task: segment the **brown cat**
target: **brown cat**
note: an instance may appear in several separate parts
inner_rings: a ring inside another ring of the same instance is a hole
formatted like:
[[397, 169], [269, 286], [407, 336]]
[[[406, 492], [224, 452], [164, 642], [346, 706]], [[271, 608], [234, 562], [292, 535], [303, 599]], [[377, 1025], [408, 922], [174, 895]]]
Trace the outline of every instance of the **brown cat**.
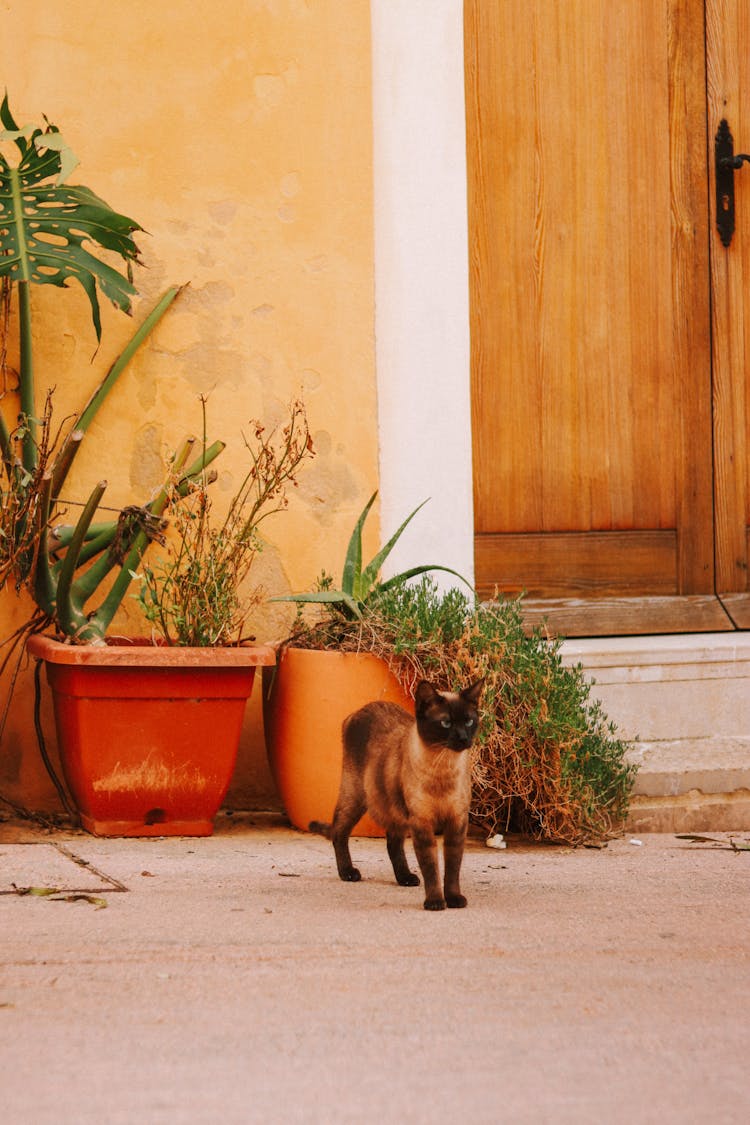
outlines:
[[[313, 822], [309, 828], [325, 832], [333, 842], [339, 876], [344, 881], [360, 881], [361, 873], [352, 863], [349, 848], [350, 831], [366, 810], [386, 832], [387, 848], [397, 882], [405, 886], [419, 885], [419, 877], [409, 869], [404, 848], [405, 836], [410, 833], [425, 886], [425, 910], [466, 907], [467, 901], [460, 891], [459, 878], [468, 823], [471, 788], [471, 759], [468, 752], [476, 732], [482, 680], [458, 693], [441, 692], [425, 680], [420, 682], [415, 695], [415, 718], [395, 703], [372, 702], [348, 717], [343, 724], [343, 777], [331, 827]], [[444, 882], [441, 887], [436, 833], [443, 832]]]

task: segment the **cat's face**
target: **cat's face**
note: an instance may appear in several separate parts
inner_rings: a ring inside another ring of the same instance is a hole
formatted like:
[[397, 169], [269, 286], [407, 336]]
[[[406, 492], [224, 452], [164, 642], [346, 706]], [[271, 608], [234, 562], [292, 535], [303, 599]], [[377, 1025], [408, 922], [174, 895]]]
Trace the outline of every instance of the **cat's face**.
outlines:
[[458, 693], [441, 692], [426, 681], [421, 681], [417, 688], [415, 699], [415, 711], [418, 735], [424, 744], [433, 748], [447, 748], [456, 752], [460, 752], [470, 747], [476, 733], [478, 718], [478, 703], [484, 681], [480, 681]]

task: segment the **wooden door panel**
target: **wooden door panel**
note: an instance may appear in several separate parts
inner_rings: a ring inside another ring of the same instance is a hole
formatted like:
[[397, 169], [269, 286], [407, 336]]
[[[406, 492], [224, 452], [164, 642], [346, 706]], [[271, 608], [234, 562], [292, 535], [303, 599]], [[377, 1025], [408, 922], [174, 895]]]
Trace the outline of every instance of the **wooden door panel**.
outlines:
[[551, 632], [568, 636], [601, 636], [731, 631], [734, 626], [721, 601], [713, 595], [678, 596], [600, 597], [593, 599], [540, 599], [528, 598], [523, 600], [523, 619], [528, 628], [541, 627]]
[[703, 8], [699, 0], [633, 0], [624, 6], [605, 0], [466, 0], [467, 123], [471, 241], [472, 372], [477, 580], [480, 588], [531, 589], [541, 597], [702, 595], [713, 592], [710, 353]]
[[677, 589], [676, 562], [676, 533], [672, 530], [659, 531], [558, 533], [485, 535], [478, 537], [475, 555], [478, 591], [484, 596], [493, 594], [493, 590], [484, 575], [503, 574], [503, 590], [511, 595], [524, 593], [530, 597], [562, 598], [568, 596], [580, 597], [674, 595]]

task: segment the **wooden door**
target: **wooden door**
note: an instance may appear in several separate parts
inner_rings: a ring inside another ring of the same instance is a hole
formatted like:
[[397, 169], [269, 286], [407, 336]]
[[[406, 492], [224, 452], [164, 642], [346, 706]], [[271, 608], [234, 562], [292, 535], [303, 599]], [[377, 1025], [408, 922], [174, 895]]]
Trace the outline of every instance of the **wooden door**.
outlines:
[[[750, 383], [750, 167], [747, 163], [735, 175], [735, 232], [729, 247], [724, 247], [717, 235], [715, 190], [709, 192], [711, 211], [711, 279], [712, 299], [716, 589], [736, 628], [750, 629], [750, 582], [747, 571], [750, 560], [750, 403], [747, 396]], [[736, 151], [750, 152], [750, 6], [746, 0], [706, 0], [707, 112], [710, 149], [722, 118], [727, 120], [734, 137]], [[715, 169], [711, 166], [708, 173], [714, 184]]]
[[[747, 589], [747, 471], [742, 318], [742, 253], [750, 253], [750, 230], [737, 261], [717, 252], [710, 211], [709, 137], [716, 114], [732, 111], [735, 137], [743, 137], [737, 62], [730, 49], [710, 55], [708, 108], [705, 22], [723, 42], [728, 9], [734, 12], [736, 43], [748, 43], [744, 0], [687, 0], [627, 0], [467, 0], [465, 10], [472, 323], [472, 391], [477, 585], [483, 594], [526, 591], [528, 616], [542, 614], [567, 634], [730, 629], [734, 623], [716, 592], [744, 595]], [[712, 413], [712, 284], [714, 291], [714, 369], [718, 365], [716, 415]]]

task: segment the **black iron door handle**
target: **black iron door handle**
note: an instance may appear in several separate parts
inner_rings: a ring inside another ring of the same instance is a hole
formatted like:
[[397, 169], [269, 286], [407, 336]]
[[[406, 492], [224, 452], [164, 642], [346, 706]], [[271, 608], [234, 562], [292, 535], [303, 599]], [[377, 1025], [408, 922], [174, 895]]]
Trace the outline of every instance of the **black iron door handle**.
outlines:
[[734, 170], [737, 170], [741, 168], [743, 162], [750, 162], [750, 154], [739, 153], [731, 157], [722, 157], [719, 162], [720, 166], [723, 168], [730, 168]]
[[741, 153], [735, 154], [733, 138], [726, 119], [722, 119], [715, 137], [716, 224], [721, 241], [726, 248], [730, 245], [735, 227], [734, 171], [739, 170], [744, 162], [750, 163], [750, 154]]

